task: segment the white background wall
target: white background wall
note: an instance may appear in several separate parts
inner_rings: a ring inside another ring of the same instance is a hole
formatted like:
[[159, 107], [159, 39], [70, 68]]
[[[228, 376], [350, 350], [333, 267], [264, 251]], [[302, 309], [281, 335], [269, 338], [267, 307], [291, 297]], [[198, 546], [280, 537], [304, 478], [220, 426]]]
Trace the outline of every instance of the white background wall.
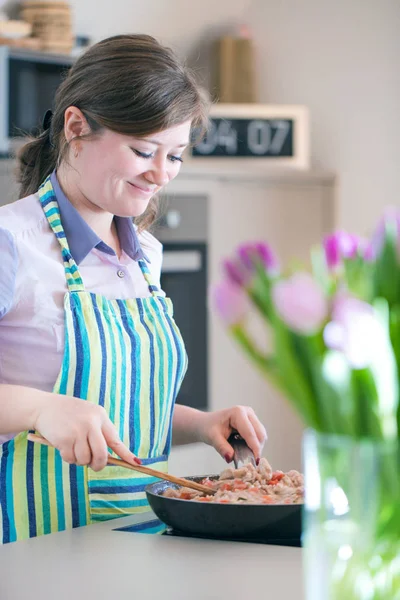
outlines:
[[74, 12], [77, 33], [88, 34], [94, 41], [110, 35], [129, 32], [146, 33], [155, 36], [165, 43], [171, 44], [183, 54], [190, 53], [204, 35], [210, 34], [215, 30], [226, 27], [237, 19], [241, 19], [243, 14], [247, 9], [251, 0], [202, 0], [201, 2], [189, 0], [69, 0]]
[[256, 39], [260, 82], [260, 101], [276, 103], [303, 103], [310, 107], [312, 130], [312, 155], [314, 165], [337, 172], [340, 180], [338, 218], [341, 225], [363, 233], [370, 230], [385, 204], [400, 204], [400, 172], [399, 161], [400, 119], [400, 73], [399, 69], [400, 47], [400, 0], [254, 0], [246, 16]]

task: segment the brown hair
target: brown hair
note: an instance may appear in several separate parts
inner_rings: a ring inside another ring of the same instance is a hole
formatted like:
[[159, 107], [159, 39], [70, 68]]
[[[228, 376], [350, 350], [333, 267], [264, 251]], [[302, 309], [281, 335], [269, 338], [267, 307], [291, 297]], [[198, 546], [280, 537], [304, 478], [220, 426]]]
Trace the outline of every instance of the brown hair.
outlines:
[[[68, 145], [64, 135], [64, 113], [69, 106], [77, 106], [85, 116], [91, 129], [91, 135], [99, 133], [105, 128], [122, 134], [140, 137], [149, 135], [190, 120], [194, 131], [204, 131], [207, 122], [208, 100], [206, 93], [198, 85], [192, 72], [180, 63], [172, 51], [158, 43], [153, 37], [146, 35], [119, 35], [103, 40], [89, 48], [73, 65], [56, 92], [51, 126], [21, 148], [19, 153], [18, 178], [20, 185], [20, 197], [35, 193], [44, 180], [67, 155]], [[153, 197], [147, 210], [139, 219], [141, 229], [149, 226], [154, 219], [157, 211], [157, 201]]]

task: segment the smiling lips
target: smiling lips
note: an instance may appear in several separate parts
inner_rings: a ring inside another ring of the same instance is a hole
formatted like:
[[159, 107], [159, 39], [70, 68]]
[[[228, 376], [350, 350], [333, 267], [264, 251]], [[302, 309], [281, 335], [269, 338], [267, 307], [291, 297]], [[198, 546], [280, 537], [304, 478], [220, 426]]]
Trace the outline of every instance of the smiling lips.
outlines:
[[128, 182], [130, 185], [139, 191], [145, 194], [150, 194], [154, 193], [155, 189], [156, 188], [143, 188], [137, 185], [130, 182]]

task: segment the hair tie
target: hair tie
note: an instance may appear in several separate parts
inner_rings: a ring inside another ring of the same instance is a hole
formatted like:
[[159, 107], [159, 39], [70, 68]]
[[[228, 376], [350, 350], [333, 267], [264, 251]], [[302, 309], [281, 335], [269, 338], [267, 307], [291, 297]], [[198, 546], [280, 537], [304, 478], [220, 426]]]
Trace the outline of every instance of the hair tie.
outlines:
[[45, 130], [51, 129], [50, 128], [51, 124], [53, 115], [53, 113], [50, 109], [48, 110], [47, 110], [43, 118], [42, 124], [42, 128]]
[[50, 130], [51, 125], [53, 116], [53, 112], [49, 109], [50, 110], [47, 110], [43, 118], [42, 125], [43, 130], [45, 131], [49, 131], [48, 140], [48, 141], [50, 145], [54, 150], [55, 147], [52, 134]]

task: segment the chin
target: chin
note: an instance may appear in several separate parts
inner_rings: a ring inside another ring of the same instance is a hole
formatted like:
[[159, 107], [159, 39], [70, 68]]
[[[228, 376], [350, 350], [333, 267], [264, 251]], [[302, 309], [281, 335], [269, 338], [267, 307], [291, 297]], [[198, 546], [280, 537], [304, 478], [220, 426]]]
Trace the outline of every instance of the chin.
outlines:
[[150, 200], [133, 200], [130, 198], [129, 200], [115, 207], [115, 212], [113, 213], [117, 216], [135, 218], [141, 216], [145, 212], [149, 205]]

